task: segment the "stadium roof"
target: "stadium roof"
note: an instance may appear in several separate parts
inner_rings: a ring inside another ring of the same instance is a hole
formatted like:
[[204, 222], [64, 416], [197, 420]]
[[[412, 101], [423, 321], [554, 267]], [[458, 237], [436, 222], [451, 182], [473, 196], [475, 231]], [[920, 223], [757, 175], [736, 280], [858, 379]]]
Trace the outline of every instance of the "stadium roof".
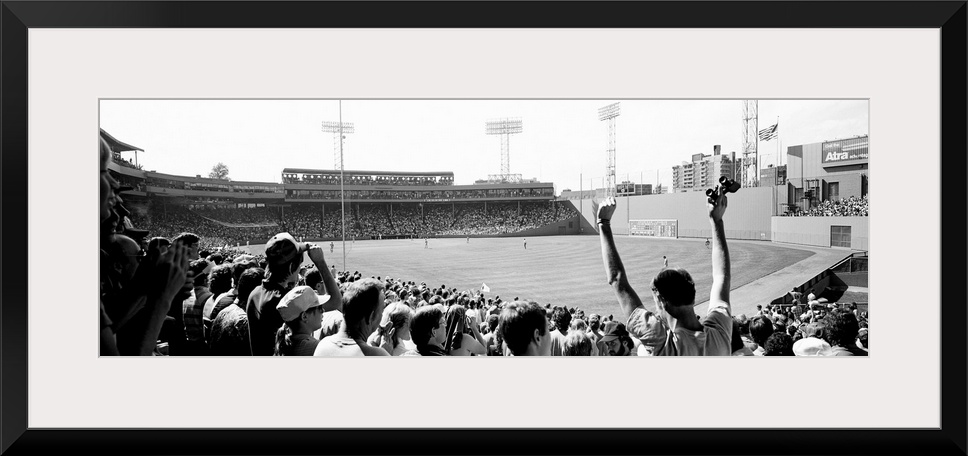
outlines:
[[[384, 175], [404, 176], [453, 175], [453, 172], [449, 171], [408, 172], [382, 171], [345, 170], [342, 171], [346, 174], [361, 174]], [[286, 168], [281, 172], [285, 173], [300, 174], [312, 174], [316, 173], [323, 174], [339, 173], [340, 170], [318, 169], [290, 168]]]
[[144, 150], [138, 147], [127, 144], [118, 140], [109, 134], [104, 130], [100, 128], [100, 133], [101, 137], [105, 140], [113, 152], [118, 153], [128, 151], [135, 151], [144, 152]]

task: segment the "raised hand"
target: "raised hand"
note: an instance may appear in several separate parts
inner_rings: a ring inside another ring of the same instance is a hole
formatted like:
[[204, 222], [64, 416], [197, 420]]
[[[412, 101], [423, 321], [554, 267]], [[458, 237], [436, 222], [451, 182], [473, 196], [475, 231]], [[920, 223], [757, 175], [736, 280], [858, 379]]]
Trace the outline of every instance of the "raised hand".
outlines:
[[310, 259], [314, 264], [318, 265], [325, 264], [324, 253], [323, 248], [318, 245], [310, 244], [307, 252]]
[[614, 213], [616, 208], [616, 200], [612, 197], [608, 197], [600, 203], [597, 216], [599, 220], [609, 221]]
[[722, 221], [722, 218], [725, 212], [727, 205], [727, 197], [724, 191], [716, 197], [707, 198], [707, 207], [710, 219], [716, 222]]
[[387, 351], [387, 353], [392, 353], [393, 349], [393, 343], [396, 330], [392, 321], [388, 321], [387, 324], [382, 327], [382, 338], [380, 347]]
[[170, 302], [175, 296], [180, 291], [186, 286], [186, 283], [191, 284], [188, 276], [189, 262], [188, 247], [181, 243], [178, 243], [167, 250], [167, 252], [159, 257], [154, 269], [154, 273], [152, 279], [152, 289], [161, 291], [162, 296], [168, 297], [167, 301]]

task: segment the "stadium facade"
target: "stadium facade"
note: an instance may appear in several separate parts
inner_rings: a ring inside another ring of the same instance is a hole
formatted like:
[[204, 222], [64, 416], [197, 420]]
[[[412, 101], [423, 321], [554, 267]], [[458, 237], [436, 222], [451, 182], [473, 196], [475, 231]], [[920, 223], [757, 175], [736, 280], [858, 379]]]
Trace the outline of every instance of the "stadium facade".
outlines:
[[788, 197], [786, 201], [788, 210], [798, 209], [807, 210], [825, 201], [838, 201], [849, 197], [862, 198], [868, 194], [869, 171], [869, 139], [867, 135], [850, 138], [831, 140], [787, 147], [787, 181], [786, 185]]

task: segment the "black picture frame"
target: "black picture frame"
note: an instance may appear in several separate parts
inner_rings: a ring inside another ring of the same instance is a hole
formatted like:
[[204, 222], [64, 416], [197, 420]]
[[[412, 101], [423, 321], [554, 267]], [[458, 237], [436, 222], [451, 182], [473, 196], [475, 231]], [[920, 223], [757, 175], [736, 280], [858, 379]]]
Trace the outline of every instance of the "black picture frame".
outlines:
[[[0, 399], [2, 403], [0, 450], [3, 454], [173, 454], [448, 453], [520, 453], [589, 454], [604, 453], [723, 454], [838, 454], [866, 455], [911, 454], [966, 454], [966, 315], [963, 285], [966, 281], [965, 187], [966, 155], [966, 0], [957, 1], [609, 2], [515, 2], [513, 17], [489, 2], [225, 2], [3, 1], [0, 10], [2, 29], [2, 100], [0, 104], [2, 177], [0, 247], [2, 254], [2, 300], [0, 304]], [[719, 429], [715, 430], [571, 429], [381, 429], [376, 437], [371, 430], [267, 430], [243, 429], [103, 430], [28, 429], [27, 425], [27, 271], [22, 266], [27, 254], [27, 122], [27, 33], [29, 28], [86, 28], [91, 27], [158, 28], [361, 27], [593, 27], [668, 28], [672, 27], [829, 28], [933, 28], [941, 30], [942, 237], [940, 286], [942, 291], [941, 360], [941, 429]]]

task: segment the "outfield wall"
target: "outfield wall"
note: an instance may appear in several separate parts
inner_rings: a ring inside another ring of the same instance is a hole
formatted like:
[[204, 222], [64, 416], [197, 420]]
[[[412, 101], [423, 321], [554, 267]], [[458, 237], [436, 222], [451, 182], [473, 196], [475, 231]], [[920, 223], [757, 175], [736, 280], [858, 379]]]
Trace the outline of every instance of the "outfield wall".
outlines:
[[[703, 238], [712, 237], [706, 206], [706, 197], [704, 192], [694, 191], [693, 192], [621, 197], [616, 198], [617, 207], [611, 225], [614, 235], [628, 235], [629, 227], [627, 221], [639, 219], [678, 219], [678, 234], [680, 238]], [[771, 219], [779, 206], [779, 202], [785, 202], [786, 195], [784, 187], [757, 187], [755, 188], [742, 188], [736, 193], [728, 195], [728, 209], [724, 218], [727, 239], [771, 240]], [[582, 215], [582, 234], [597, 234], [596, 215], [598, 201], [589, 198], [582, 200], [569, 200]]]
[[831, 247], [831, 226], [851, 226], [851, 243], [850, 248], [854, 250], [869, 250], [869, 217], [851, 217], [819, 216], [817, 217], [773, 217], [771, 231], [774, 242], [825, 247]]

